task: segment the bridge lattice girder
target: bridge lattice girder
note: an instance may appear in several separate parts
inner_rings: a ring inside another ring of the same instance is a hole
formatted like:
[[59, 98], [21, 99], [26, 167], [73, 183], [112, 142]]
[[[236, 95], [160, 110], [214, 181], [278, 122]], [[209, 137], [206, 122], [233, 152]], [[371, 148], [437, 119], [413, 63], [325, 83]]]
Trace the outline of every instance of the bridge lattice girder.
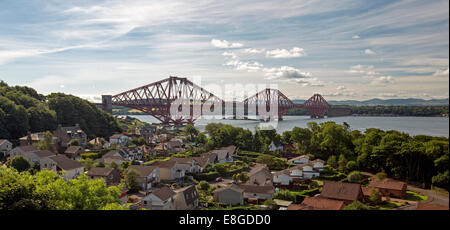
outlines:
[[[269, 118], [282, 118], [285, 113], [290, 109], [297, 106], [290, 99], [277, 89], [273, 89], [267, 88], [244, 100], [244, 108], [248, 110], [249, 115], [252, 112], [264, 119]], [[274, 106], [279, 105], [276, 107]]]
[[[193, 111], [193, 104], [200, 103], [202, 108], [207, 105], [211, 105], [210, 110], [214, 109], [214, 103], [223, 103], [222, 99], [218, 98], [218, 97], [193, 83], [185, 78], [172, 77], [147, 85], [121, 93], [112, 97], [112, 104], [136, 109], [153, 116], [164, 123], [192, 123], [202, 114], [195, 114]], [[175, 115], [171, 114], [171, 105], [176, 101], [178, 106], [189, 106], [190, 115]]]
[[[204, 109], [212, 111], [217, 110], [222, 114], [225, 106], [225, 101], [193, 83], [185, 78], [172, 77], [121, 93], [112, 97], [112, 104], [137, 109], [155, 117], [163, 123], [174, 123], [178, 124], [185, 123], [191, 123], [203, 115]], [[290, 108], [299, 107], [307, 109], [312, 117], [317, 118], [324, 117], [325, 112], [331, 107], [320, 94], [315, 94], [303, 104], [295, 104], [279, 90], [267, 88], [246, 99], [243, 101], [244, 109], [264, 118], [276, 118], [281, 119]], [[179, 105], [178, 111], [181, 111], [181, 106], [188, 106], [189, 110], [189, 114], [183, 115], [172, 114], [171, 108], [173, 103]], [[200, 104], [200, 111], [195, 113], [193, 107]], [[221, 105], [220, 108], [214, 108], [214, 105]], [[261, 110], [262, 106], [266, 110]]]

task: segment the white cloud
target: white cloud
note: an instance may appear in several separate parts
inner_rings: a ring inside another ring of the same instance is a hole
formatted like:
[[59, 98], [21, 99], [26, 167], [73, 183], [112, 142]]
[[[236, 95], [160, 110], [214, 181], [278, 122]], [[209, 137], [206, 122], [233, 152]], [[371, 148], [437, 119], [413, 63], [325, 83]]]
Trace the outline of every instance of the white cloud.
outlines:
[[294, 47], [290, 50], [283, 49], [279, 49], [271, 50], [266, 52], [266, 57], [271, 58], [289, 58], [302, 57], [307, 55], [303, 48], [295, 47]]
[[244, 52], [247, 53], [257, 54], [264, 53], [265, 51], [265, 49], [261, 49], [247, 48], [249, 49], [245, 49]]
[[371, 82], [372, 85], [380, 85], [384, 86], [394, 83], [395, 81], [392, 76], [382, 76], [374, 78]]
[[212, 45], [219, 48], [238, 48], [243, 47], [243, 44], [239, 43], [233, 43], [229, 42], [226, 40], [224, 40], [212, 39], [211, 42]]
[[376, 52], [370, 49], [366, 49], [365, 48], [364, 53], [368, 55], [373, 55], [378, 54]]
[[449, 68], [445, 69], [440, 69], [436, 71], [433, 75], [434, 76], [440, 77], [445, 76], [447, 76], [448, 78], [449, 74]]
[[282, 67], [274, 68], [264, 68], [263, 70], [267, 79], [273, 80], [284, 79], [294, 79], [309, 78], [313, 75], [312, 74], [308, 72], [304, 72], [298, 69], [292, 67], [286, 66], [280, 66]]
[[351, 66], [349, 71], [348, 69], [349, 74], [350, 73], [357, 74], [362, 74], [366, 76], [371, 76], [378, 75], [379, 73], [375, 71], [375, 67], [372, 65], [367, 66], [357, 64], [359, 65]]
[[361, 37], [359, 35], [356, 35], [352, 36], [352, 39], [359, 39]]
[[325, 82], [324, 84], [323, 82], [318, 80], [318, 78], [304, 78], [300, 79], [294, 79], [294, 82], [298, 84], [299, 84], [304, 87], [306, 86], [321, 87], [325, 86]]
[[0, 50], [0, 65], [3, 64], [13, 61], [17, 59], [28, 57], [39, 56], [39, 55], [55, 53], [61, 52], [74, 49], [85, 48], [92, 47], [89, 45], [80, 45], [76, 46], [72, 46], [59, 48], [49, 49], [30, 49], [8, 50]]

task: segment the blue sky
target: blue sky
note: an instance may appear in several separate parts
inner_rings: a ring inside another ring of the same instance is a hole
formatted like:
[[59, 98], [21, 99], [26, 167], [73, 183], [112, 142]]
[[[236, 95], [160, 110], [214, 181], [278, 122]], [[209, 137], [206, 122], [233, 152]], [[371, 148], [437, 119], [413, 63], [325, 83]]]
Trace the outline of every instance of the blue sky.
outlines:
[[126, 1], [0, 0], [0, 79], [11, 85], [26, 85], [36, 88], [40, 93], [65, 92], [96, 101], [101, 94], [114, 94], [171, 76], [192, 77], [201, 77], [203, 84], [267, 83], [276, 84], [283, 93], [294, 99], [306, 99], [314, 93], [320, 93], [330, 100], [381, 98], [447, 98], [449, 94], [449, 0], [409, 1], [367, 1], [351, 0], [329, 1], [318, 0], [274, 1], [255, 0], [239, 1], [185, 1], [152, 1], [132, 0]]

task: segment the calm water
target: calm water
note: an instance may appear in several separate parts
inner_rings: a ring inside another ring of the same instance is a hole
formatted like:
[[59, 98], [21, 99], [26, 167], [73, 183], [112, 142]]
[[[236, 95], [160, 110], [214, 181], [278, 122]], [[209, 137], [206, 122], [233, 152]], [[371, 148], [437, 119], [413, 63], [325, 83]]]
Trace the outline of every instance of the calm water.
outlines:
[[[333, 121], [339, 124], [343, 124], [343, 122], [347, 122], [353, 130], [359, 130], [363, 131], [368, 128], [376, 128], [384, 130], [396, 130], [408, 133], [413, 136], [422, 134], [424, 135], [449, 137], [449, 118], [433, 117], [351, 117], [339, 117], [320, 119], [311, 119], [307, 116], [285, 116], [283, 121], [278, 122], [273, 125], [279, 133], [290, 130], [295, 126], [305, 128], [308, 122], [314, 121], [319, 123], [327, 121]], [[194, 124], [202, 132], [208, 123], [219, 123], [230, 124], [237, 127], [241, 127], [252, 131], [261, 124], [259, 123], [261, 122], [248, 120], [206, 119], [200, 119]], [[151, 116], [143, 115], [132, 116], [144, 122], [151, 123], [160, 123], [158, 120]]]

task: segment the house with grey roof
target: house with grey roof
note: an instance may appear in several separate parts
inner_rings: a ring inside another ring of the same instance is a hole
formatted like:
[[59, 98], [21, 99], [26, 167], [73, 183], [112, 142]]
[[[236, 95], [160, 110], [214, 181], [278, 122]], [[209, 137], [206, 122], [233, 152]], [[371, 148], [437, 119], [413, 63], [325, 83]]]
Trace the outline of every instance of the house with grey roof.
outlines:
[[38, 151], [38, 148], [36, 146], [30, 145], [28, 146], [19, 146], [12, 149], [9, 153], [9, 157], [7, 158], [12, 158], [16, 156], [21, 156], [25, 157], [25, 154], [29, 152]]
[[74, 139], [78, 140], [80, 146], [85, 147], [87, 144], [87, 134], [83, 131], [79, 125], [79, 124], [74, 125], [76, 126], [66, 126], [58, 125], [57, 129], [53, 132], [53, 136], [58, 138], [58, 145], [64, 148], [68, 147], [68, 143]]
[[255, 166], [251, 168], [250, 172], [248, 173], [249, 179], [246, 184], [263, 185], [272, 185], [273, 183], [273, 176], [266, 164], [256, 164]]
[[80, 146], [71, 146], [67, 148], [64, 153], [68, 158], [75, 159], [80, 159], [82, 154], [84, 153], [84, 149]]
[[243, 205], [244, 203], [244, 189], [243, 189], [238, 186], [234, 184], [228, 186], [217, 189], [213, 192], [214, 201], [218, 203], [222, 203], [232, 205]]
[[75, 179], [83, 173], [84, 173], [84, 166], [80, 163], [77, 161], [70, 159], [64, 155], [60, 154], [58, 155], [50, 156], [43, 159], [41, 164], [41, 168], [45, 168], [59, 173], [60, 172], [64, 171], [64, 179], [67, 180]]
[[275, 187], [274, 187], [270, 185], [258, 185], [245, 184], [238, 186], [245, 191], [243, 191], [244, 195], [244, 200], [245, 200], [250, 203], [259, 203], [266, 200], [271, 200], [275, 192]]
[[12, 150], [13, 144], [9, 141], [5, 139], [0, 139], [0, 153], [3, 153], [5, 157], [8, 153]]
[[190, 185], [192, 186], [185, 187], [181, 189], [176, 191], [175, 202], [175, 209], [178, 210], [192, 210], [197, 208], [198, 206], [198, 200], [199, 196], [195, 187], [195, 185]]
[[136, 165], [132, 165], [127, 169], [131, 169], [136, 171], [140, 174], [139, 181], [140, 185], [141, 183], [141, 189], [144, 191], [150, 191], [156, 184], [160, 182], [160, 170], [158, 166], [148, 166]]
[[172, 189], [164, 186], [164, 187], [154, 189], [141, 200], [141, 207], [145, 209], [154, 210], [174, 210], [175, 208], [174, 202], [176, 194]]
[[87, 173], [87, 176], [91, 179], [102, 179], [106, 182], [107, 186], [116, 185], [120, 183], [120, 173], [117, 169], [111, 168], [92, 167]]

